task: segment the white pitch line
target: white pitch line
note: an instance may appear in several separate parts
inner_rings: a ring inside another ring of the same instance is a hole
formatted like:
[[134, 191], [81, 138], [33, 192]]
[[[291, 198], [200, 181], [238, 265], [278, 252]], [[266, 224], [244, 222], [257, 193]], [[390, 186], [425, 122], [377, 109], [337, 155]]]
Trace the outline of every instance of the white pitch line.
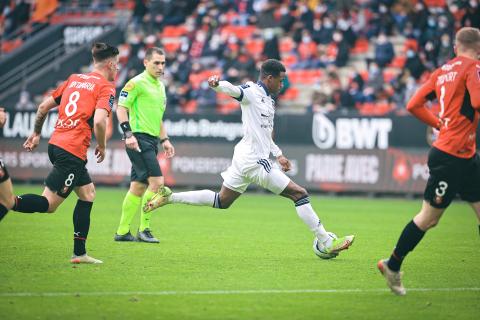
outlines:
[[[125, 296], [134, 295], [157, 296], [169, 296], [192, 295], [231, 295], [254, 294], [285, 294], [318, 293], [374, 293], [389, 292], [388, 288], [376, 289], [302, 289], [284, 290], [276, 289], [254, 290], [221, 290], [199, 291], [129, 291], [107, 292], [6, 292], [0, 293], [0, 297], [50, 297], [73, 296]], [[480, 292], [480, 287], [468, 287], [464, 288], [460, 287], [458, 288], [407, 288], [407, 292], [456, 292], [467, 291]]]

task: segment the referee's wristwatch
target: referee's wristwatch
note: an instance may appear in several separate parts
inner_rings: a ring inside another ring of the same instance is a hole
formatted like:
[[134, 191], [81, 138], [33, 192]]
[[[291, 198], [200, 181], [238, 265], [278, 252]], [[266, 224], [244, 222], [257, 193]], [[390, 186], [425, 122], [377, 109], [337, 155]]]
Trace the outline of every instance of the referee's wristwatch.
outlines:
[[160, 139], [160, 144], [162, 144], [166, 141], [169, 140], [169, 137], [164, 137], [166, 138]]

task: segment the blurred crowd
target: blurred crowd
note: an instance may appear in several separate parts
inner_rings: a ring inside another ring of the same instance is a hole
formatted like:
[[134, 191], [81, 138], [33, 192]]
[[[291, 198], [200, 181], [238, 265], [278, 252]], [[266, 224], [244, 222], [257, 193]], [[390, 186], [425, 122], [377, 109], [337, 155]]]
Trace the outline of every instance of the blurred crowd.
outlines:
[[[269, 0], [136, 0], [128, 2], [131, 17], [126, 34], [126, 42], [120, 45], [122, 67], [117, 84], [119, 88], [129, 79], [143, 70], [143, 58], [147, 47], [156, 46], [164, 48], [167, 56], [167, 68], [164, 79], [167, 85], [169, 105], [183, 112], [234, 112], [239, 109], [237, 104], [209, 89], [205, 79], [214, 72], [235, 84], [257, 79], [259, 63], [268, 57], [282, 60], [288, 68], [288, 77], [283, 92], [278, 98], [278, 108], [303, 111], [328, 112], [336, 110], [354, 111], [366, 114], [382, 114], [390, 112], [402, 112], [407, 101], [431, 71], [453, 57], [453, 37], [456, 30], [462, 26], [480, 27], [480, 0]], [[117, 1], [100, 1], [88, 1], [89, 10], [100, 11], [113, 10]], [[9, 23], [8, 31], [26, 19], [24, 5], [30, 1], [18, 2], [19, 19]], [[2, 17], [13, 15], [4, 6]], [[61, 5], [59, 10], [69, 10]]]
[[290, 76], [284, 95], [279, 97], [279, 107], [288, 108], [300, 100], [300, 106], [309, 110], [327, 112], [339, 109], [354, 110], [369, 114], [380, 114], [393, 111], [402, 111], [409, 98], [431, 71], [454, 56], [452, 39], [455, 32], [461, 26], [480, 27], [480, 6], [478, 0], [462, 1], [365, 0], [269, 1], [262, 0], [172, 1], [148, 1], [136, 0], [126, 42], [122, 47], [125, 66], [122, 77], [128, 78], [143, 70], [141, 61], [146, 47], [157, 46], [165, 48], [167, 55], [167, 72], [165, 76], [170, 104], [188, 112], [201, 112], [211, 110], [231, 112], [236, 106], [222, 108], [225, 100], [208, 89], [204, 79], [212, 72], [220, 73], [223, 78], [237, 84], [249, 80], [256, 80], [259, 63], [266, 58], [281, 59], [287, 65]]

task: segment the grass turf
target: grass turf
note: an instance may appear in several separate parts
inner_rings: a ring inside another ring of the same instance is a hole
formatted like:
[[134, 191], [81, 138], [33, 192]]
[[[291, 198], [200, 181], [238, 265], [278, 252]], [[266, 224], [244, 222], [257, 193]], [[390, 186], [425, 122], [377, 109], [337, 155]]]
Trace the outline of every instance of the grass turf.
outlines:
[[[476, 218], [469, 206], [457, 202], [448, 209], [437, 228], [430, 231], [404, 264], [406, 289], [437, 289], [424, 291], [411, 291], [404, 297], [394, 296], [388, 291], [375, 266], [378, 259], [388, 256], [404, 226], [420, 208], [420, 200], [337, 198], [311, 196], [312, 203], [327, 229], [341, 235], [354, 233], [357, 237], [352, 248], [333, 260], [325, 261], [318, 259], [311, 250], [312, 236], [296, 214], [293, 204], [288, 200], [270, 195], [245, 194], [228, 210], [176, 205], [155, 210], [152, 220], [153, 233], [160, 238], [161, 244], [119, 243], [113, 241], [125, 192], [121, 189], [99, 188], [94, 206], [88, 244], [89, 255], [104, 260], [104, 265], [69, 265], [72, 248], [72, 211], [76, 200], [73, 194], [54, 215], [9, 213], [0, 224], [0, 319], [141, 319], [361, 319], [476, 319], [480, 311], [479, 237]], [[16, 194], [42, 191], [40, 186], [15, 186]], [[139, 219], [137, 214], [131, 231], [136, 231]], [[466, 291], [458, 288], [474, 288]]]

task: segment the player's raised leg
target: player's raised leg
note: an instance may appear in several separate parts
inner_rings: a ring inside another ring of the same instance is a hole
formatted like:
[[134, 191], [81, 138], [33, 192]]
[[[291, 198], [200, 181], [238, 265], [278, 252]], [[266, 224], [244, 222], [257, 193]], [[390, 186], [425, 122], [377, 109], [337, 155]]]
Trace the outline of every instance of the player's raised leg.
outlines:
[[241, 193], [230, 189], [224, 185], [222, 185], [220, 192], [217, 193], [208, 189], [184, 192], [172, 193], [169, 188], [165, 187], [163, 193], [159, 193], [147, 206], [147, 210], [151, 210], [169, 204], [174, 204], [179, 203], [198, 206], [210, 206], [219, 209], [227, 209], [241, 194]]
[[77, 264], [81, 263], [96, 264], [104, 263], [102, 261], [94, 258], [87, 255], [86, 246], [87, 237], [89, 232], [90, 224], [90, 216], [95, 196], [95, 189], [93, 183], [90, 182], [89, 184], [74, 188], [78, 198], [73, 214], [74, 236], [74, 253], [71, 259], [71, 263]]
[[[335, 254], [347, 249], [351, 246], [354, 240], [354, 236], [350, 235], [338, 238], [337, 239], [333, 238], [328, 234], [319, 218], [311, 205], [308, 193], [303, 187], [301, 187], [291, 180], [287, 186], [280, 195], [281, 195], [290, 199], [295, 203], [295, 208], [299, 217], [310, 229], [318, 240], [317, 249], [323, 252], [331, 254]], [[279, 171], [279, 173], [284, 174]]]

